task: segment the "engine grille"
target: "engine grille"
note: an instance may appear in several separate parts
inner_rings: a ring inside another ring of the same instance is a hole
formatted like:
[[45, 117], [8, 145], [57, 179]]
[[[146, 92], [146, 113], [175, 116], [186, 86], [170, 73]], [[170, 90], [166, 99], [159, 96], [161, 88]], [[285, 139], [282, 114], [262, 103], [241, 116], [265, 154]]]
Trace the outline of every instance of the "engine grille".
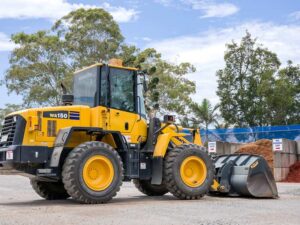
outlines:
[[18, 116], [8, 116], [10, 117], [6, 117], [2, 128], [0, 139], [0, 147], [5, 147], [9, 146], [13, 144], [16, 129], [17, 121]]

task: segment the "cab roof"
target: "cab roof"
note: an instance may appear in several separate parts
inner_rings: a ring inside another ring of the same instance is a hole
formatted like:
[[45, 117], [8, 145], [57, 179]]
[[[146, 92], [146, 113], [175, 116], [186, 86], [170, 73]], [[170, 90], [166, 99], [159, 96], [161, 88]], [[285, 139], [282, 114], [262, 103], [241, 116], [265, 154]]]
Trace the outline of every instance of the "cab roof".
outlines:
[[[132, 67], [127, 67], [121, 66], [110, 64], [108, 64], [109, 67], [122, 69], [129, 70], [137, 71], [139, 69]], [[102, 66], [106, 64], [103, 63], [98, 63], [91, 65], [92, 66], [85, 67], [81, 69], [74, 72], [74, 74], [81, 72], [86, 70], [97, 66]]]

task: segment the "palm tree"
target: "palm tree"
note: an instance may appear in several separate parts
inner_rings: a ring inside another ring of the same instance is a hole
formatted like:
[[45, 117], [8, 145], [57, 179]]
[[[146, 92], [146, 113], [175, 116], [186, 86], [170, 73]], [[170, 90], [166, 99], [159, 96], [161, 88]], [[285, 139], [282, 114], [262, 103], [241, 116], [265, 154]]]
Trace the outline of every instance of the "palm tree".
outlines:
[[219, 107], [219, 105], [218, 104], [213, 107], [211, 103], [210, 103], [208, 99], [202, 99], [204, 100], [200, 103], [202, 104], [194, 103], [192, 103], [191, 106], [191, 110], [193, 114], [193, 120], [192, 118], [193, 123], [197, 125], [198, 127], [201, 125], [205, 127], [206, 131], [206, 141], [208, 141], [208, 136], [207, 132], [209, 125], [214, 124], [218, 124], [218, 118], [220, 117], [217, 112], [217, 110]]

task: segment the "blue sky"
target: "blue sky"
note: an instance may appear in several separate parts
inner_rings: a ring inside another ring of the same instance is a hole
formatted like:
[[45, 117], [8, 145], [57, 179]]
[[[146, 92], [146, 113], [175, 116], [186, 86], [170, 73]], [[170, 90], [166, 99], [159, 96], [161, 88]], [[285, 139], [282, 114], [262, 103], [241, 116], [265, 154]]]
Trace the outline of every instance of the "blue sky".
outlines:
[[[277, 53], [283, 65], [289, 59], [300, 65], [300, 1], [292, 0], [243, 0], [239, 1], [213, 0], [127, 0], [120, 1], [80, 0], [0, 0], [0, 76], [2, 80], [9, 65], [9, 55], [14, 46], [9, 40], [11, 34], [23, 31], [29, 33], [35, 32], [42, 29], [49, 29], [55, 20], [66, 14], [70, 11], [82, 7], [88, 8], [95, 7], [101, 7], [110, 12], [119, 24], [127, 43], [136, 44], [139, 48], [154, 47], [160, 51], [165, 59], [177, 63], [185, 61], [193, 63], [197, 69], [196, 73], [188, 75], [188, 78], [197, 82], [197, 92], [193, 97], [196, 101], [200, 101], [204, 98], [210, 99], [213, 103], [217, 103], [218, 99], [215, 93], [216, 89], [216, 81], [215, 72], [224, 66], [223, 59], [225, 44], [233, 40], [239, 41], [246, 29], [266, 47]], [[13, 93], [8, 96], [5, 86], [0, 86], [0, 109], [7, 103], [22, 103], [22, 98]]]

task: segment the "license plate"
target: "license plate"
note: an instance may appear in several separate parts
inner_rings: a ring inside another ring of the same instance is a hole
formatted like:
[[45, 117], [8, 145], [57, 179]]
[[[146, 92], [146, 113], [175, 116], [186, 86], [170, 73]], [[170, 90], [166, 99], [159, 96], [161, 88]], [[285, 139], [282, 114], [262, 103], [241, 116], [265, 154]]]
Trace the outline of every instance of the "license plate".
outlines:
[[13, 160], [13, 151], [9, 150], [11, 151], [7, 151], [6, 154], [6, 160]]
[[8, 139], [8, 135], [3, 135], [1, 138], [1, 142], [6, 142]]

